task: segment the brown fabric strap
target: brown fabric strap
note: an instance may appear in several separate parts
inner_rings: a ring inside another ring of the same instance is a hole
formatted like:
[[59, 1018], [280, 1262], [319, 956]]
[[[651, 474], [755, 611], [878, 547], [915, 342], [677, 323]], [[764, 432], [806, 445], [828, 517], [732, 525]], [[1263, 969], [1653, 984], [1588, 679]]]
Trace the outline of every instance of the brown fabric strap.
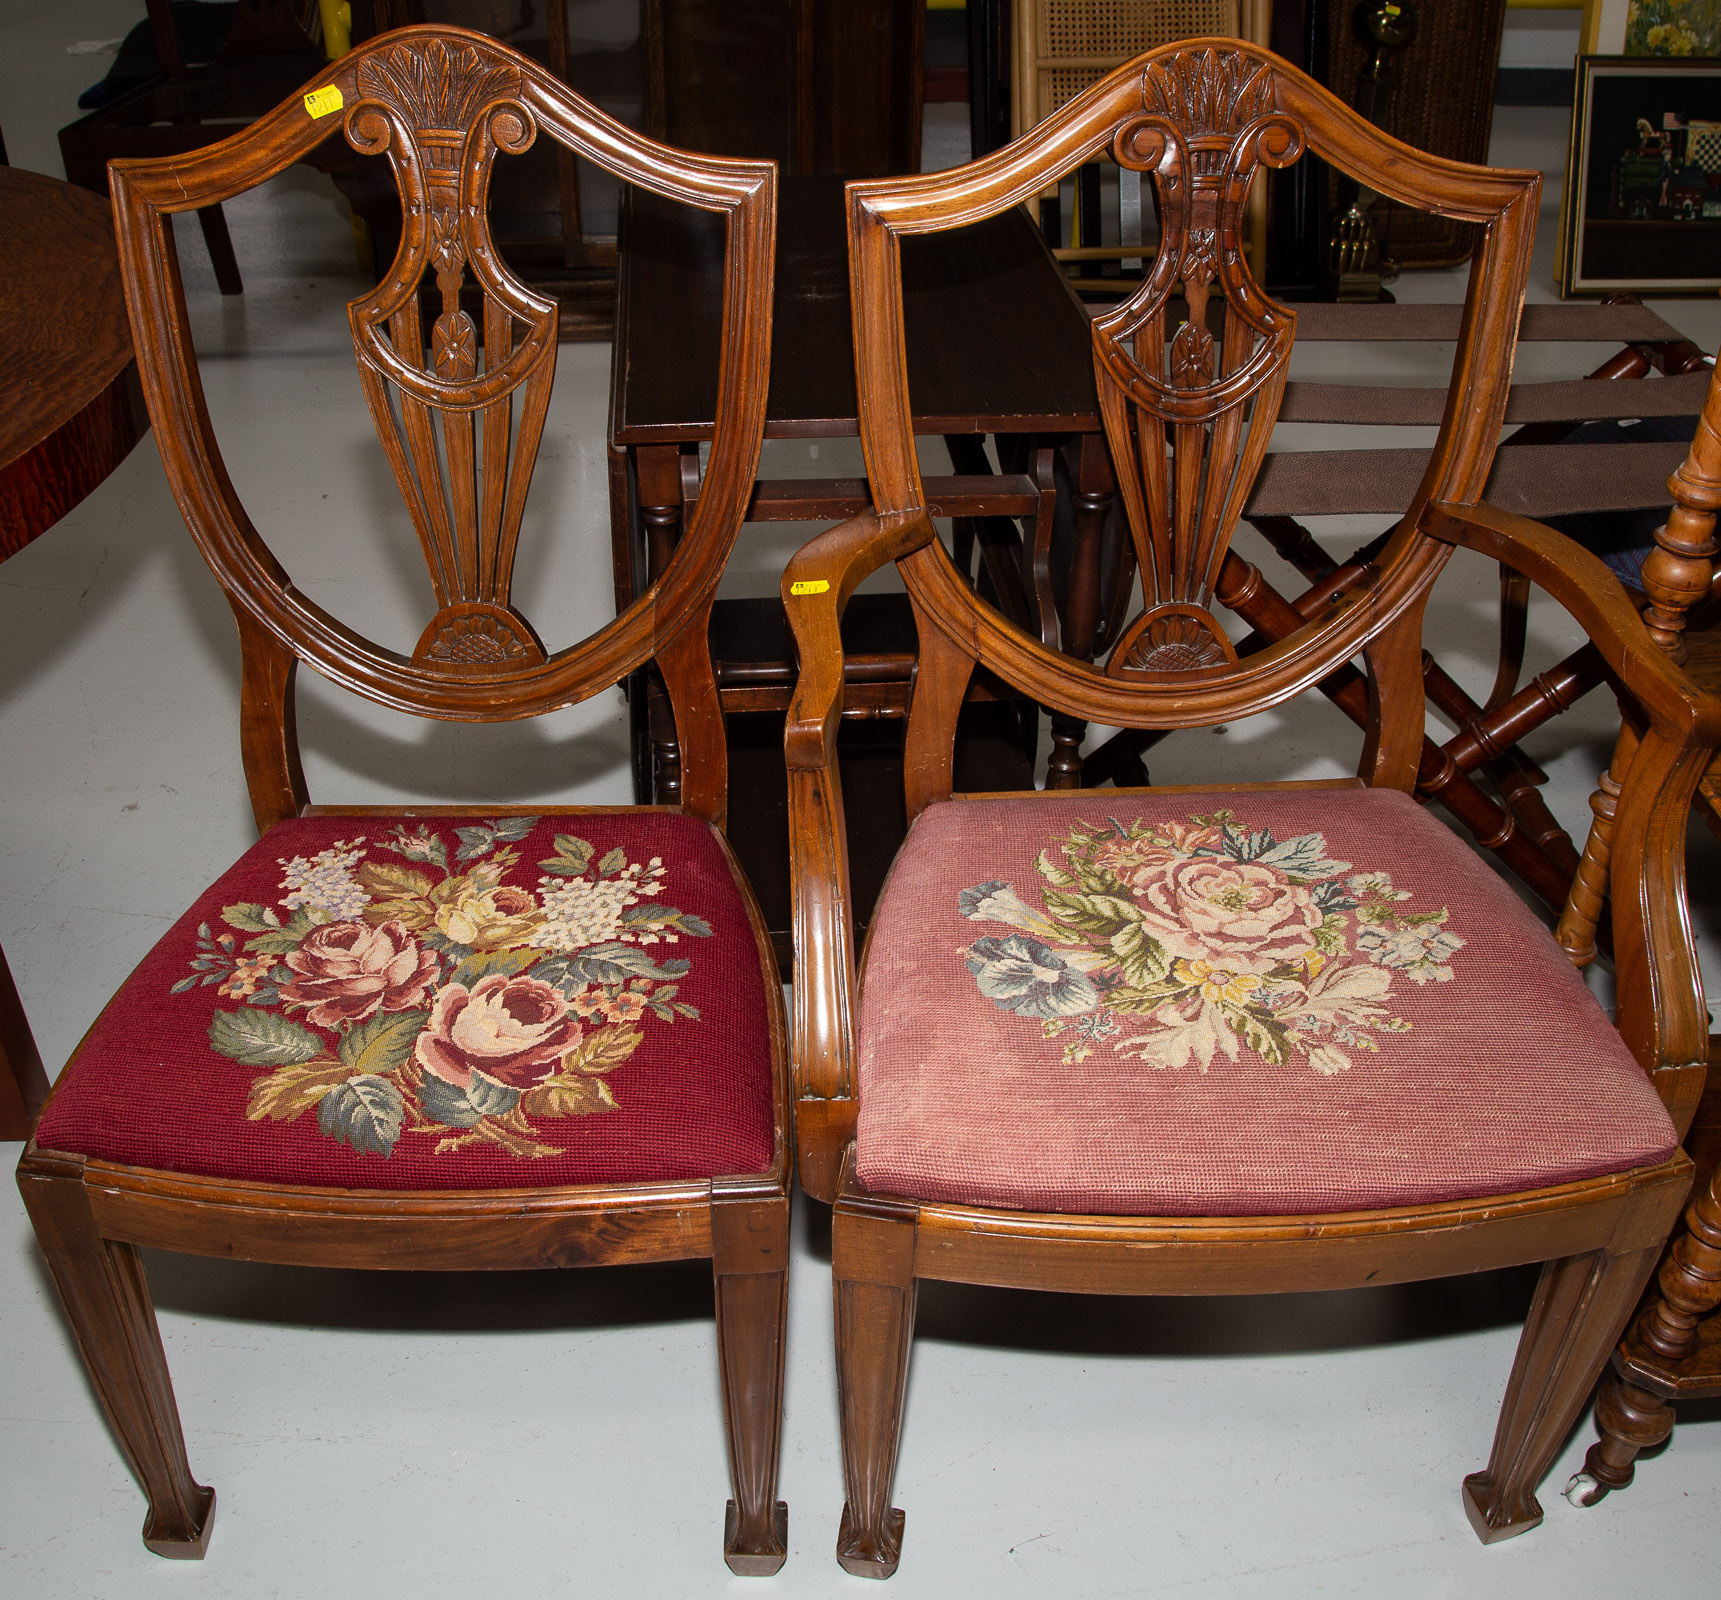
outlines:
[[[1542, 518], [1574, 512], [1636, 509], [1670, 504], [1666, 478], [1685, 460], [1687, 444], [1659, 443], [1543, 445], [1500, 450], [1484, 497], [1499, 509]], [[1413, 449], [1269, 453], [1246, 510], [1249, 516], [1401, 513], [1415, 494], [1431, 452]]]
[[[1425, 341], [1456, 340], [1459, 332], [1463, 307], [1458, 304], [1335, 304], [1312, 302], [1297, 305], [1297, 339], [1315, 341]], [[1684, 335], [1645, 305], [1552, 304], [1525, 306], [1520, 324], [1519, 340], [1542, 342], [1663, 342], [1684, 339]]]
[[[1666, 378], [1610, 381], [1581, 379], [1515, 385], [1509, 393], [1505, 422], [1580, 422], [1649, 416], [1695, 415], [1701, 412], [1710, 381], [1708, 370]], [[1447, 389], [1295, 382], [1286, 387], [1278, 420], [1288, 422], [1411, 425], [1438, 425], [1442, 417]]]

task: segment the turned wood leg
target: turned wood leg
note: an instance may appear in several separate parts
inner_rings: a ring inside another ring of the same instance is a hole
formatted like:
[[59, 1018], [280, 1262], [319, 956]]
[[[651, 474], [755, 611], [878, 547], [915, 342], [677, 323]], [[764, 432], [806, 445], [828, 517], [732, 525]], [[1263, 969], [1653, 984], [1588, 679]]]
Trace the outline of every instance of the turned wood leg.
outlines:
[[727, 1505], [724, 1558], [732, 1571], [741, 1576], [768, 1576], [777, 1572], [787, 1557], [787, 1506], [775, 1498], [779, 1465], [787, 1299], [789, 1201], [786, 1195], [728, 1195], [714, 1194], [712, 1217], [713, 1253], [719, 1357], [733, 1499]]
[[141, 1259], [134, 1247], [100, 1238], [80, 1177], [47, 1177], [21, 1170], [20, 1187], [46, 1261], [53, 1276], [90, 1380], [150, 1503], [142, 1540], [151, 1551], [169, 1558], [202, 1559], [214, 1517], [215, 1492], [194, 1482], [188, 1463], [178, 1412]]
[[1636, 1455], [1664, 1442], [1671, 1434], [1675, 1421], [1672, 1407], [1661, 1397], [1622, 1381], [1612, 1371], [1604, 1379], [1597, 1396], [1595, 1419], [1600, 1436], [1587, 1452], [1582, 1469], [1566, 1484], [1565, 1496], [1572, 1504], [1583, 1507], [1595, 1505], [1610, 1491], [1627, 1487], [1633, 1481]]
[[1508, 1383], [1488, 1468], [1464, 1479], [1463, 1498], [1471, 1525], [1485, 1544], [1530, 1531], [1543, 1519], [1535, 1491], [1587, 1399], [1599, 1371], [1637, 1301], [1660, 1249], [1656, 1245], [1614, 1255], [1604, 1251], [1545, 1263]]
[[1597, 1400], [1596, 1419], [1601, 1436], [1588, 1453], [1583, 1468], [1566, 1487], [1567, 1498], [1578, 1505], [1592, 1505], [1612, 1490], [1626, 1487], [1633, 1479], [1635, 1458], [1640, 1452], [1663, 1442], [1671, 1435], [1675, 1415], [1666, 1397], [1642, 1385], [1688, 1358], [1697, 1345], [1699, 1324], [1721, 1304], [1721, 1175], [1713, 1175], [1687, 1210], [1684, 1229], [1678, 1234], [1659, 1271], [1656, 1296], [1648, 1303], [1615, 1360], [1618, 1371], [1607, 1376]]
[[[683, 530], [681, 458], [678, 446], [650, 446], [636, 451], [635, 465], [642, 523], [645, 529], [648, 583], [656, 583], [667, 569]], [[649, 672], [648, 710], [654, 779], [651, 799], [659, 805], [677, 805], [682, 799], [680, 752], [672, 709], [659, 677]]]
[[1593, 818], [1579, 866], [1558, 924], [1557, 940], [1576, 966], [1583, 968], [1594, 961], [1597, 954], [1597, 930], [1606, 905], [1613, 829], [1619, 796], [1639, 741], [1629, 723], [1621, 728], [1609, 771], [1602, 774], [1590, 801]]
[[904, 1514], [890, 1505], [900, 1434], [916, 1297], [913, 1263], [916, 1213], [912, 1207], [887, 1205], [840, 1195], [833, 1216], [832, 1251], [837, 1374], [846, 1499], [836, 1548], [840, 1565], [852, 1575], [883, 1579], [894, 1573], [899, 1563]]

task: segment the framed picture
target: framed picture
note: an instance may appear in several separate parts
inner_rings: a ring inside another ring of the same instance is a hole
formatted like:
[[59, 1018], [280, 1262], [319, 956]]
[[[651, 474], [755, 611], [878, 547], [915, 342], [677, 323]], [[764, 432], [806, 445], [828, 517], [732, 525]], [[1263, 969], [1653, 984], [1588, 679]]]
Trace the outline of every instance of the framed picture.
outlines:
[[1582, 53], [1680, 57], [1721, 56], [1721, 0], [1584, 0], [1580, 39]]
[[1636, 56], [1579, 58], [1563, 207], [1561, 293], [1565, 295], [1634, 291], [1657, 293], [1721, 289], [1721, 60]]

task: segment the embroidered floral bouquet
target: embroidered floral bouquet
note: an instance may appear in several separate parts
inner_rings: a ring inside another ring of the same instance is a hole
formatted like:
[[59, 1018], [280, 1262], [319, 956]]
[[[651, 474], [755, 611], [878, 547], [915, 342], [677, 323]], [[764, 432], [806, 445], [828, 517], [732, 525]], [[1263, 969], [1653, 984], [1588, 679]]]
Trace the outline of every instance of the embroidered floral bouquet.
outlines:
[[1006, 1011], [1040, 1020], [1046, 1038], [1062, 1036], [1065, 1064], [1081, 1062], [1103, 1041], [1163, 1069], [1194, 1062], [1205, 1072], [1218, 1051], [1235, 1061], [1241, 1044], [1277, 1066], [1300, 1057], [1318, 1074], [1336, 1074], [1352, 1066], [1351, 1050], [1378, 1051], [1377, 1033], [1407, 1032], [1410, 1024], [1388, 1012], [1397, 974], [1420, 985], [1453, 977], [1447, 961], [1465, 942], [1447, 928], [1447, 910], [1408, 912], [1386, 873], [1350, 873], [1351, 863], [1327, 859], [1324, 835], [1310, 832], [1279, 842], [1269, 830], [1240, 827], [1229, 810], [1183, 822], [1077, 825], [1057, 851], [1039, 855], [1041, 911], [1000, 880], [963, 890], [956, 909], [969, 920], [1007, 924], [1017, 932], [980, 938], [962, 952], [981, 992]]
[[504, 882], [537, 818], [517, 817], [457, 828], [453, 866], [447, 841], [421, 822], [411, 833], [402, 825], [369, 849], [363, 835], [305, 857], [285, 858], [280, 908], [248, 903], [223, 907], [223, 933], [202, 924], [191, 974], [172, 985], [176, 994], [210, 983], [239, 1007], [216, 1011], [208, 1032], [213, 1049], [243, 1065], [270, 1069], [251, 1085], [247, 1118], [291, 1121], [315, 1109], [322, 1133], [355, 1149], [388, 1156], [404, 1132], [436, 1136], [435, 1153], [474, 1147], [531, 1157], [561, 1154], [537, 1123], [611, 1110], [618, 1104], [607, 1077], [639, 1047], [648, 1016], [663, 1025], [699, 1013], [676, 996], [691, 961], [653, 958], [645, 947], [711, 936], [707, 922], [660, 903], [666, 873], [660, 858], [631, 862], [620, 846], [602, 855], [576, 835], [557, 835], [534, 892]]

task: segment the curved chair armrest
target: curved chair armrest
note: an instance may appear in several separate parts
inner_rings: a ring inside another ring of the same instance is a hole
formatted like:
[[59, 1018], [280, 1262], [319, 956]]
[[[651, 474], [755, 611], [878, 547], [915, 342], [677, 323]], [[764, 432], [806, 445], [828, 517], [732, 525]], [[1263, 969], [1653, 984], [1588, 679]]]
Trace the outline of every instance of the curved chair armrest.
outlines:
[[808, 542], [787, 565], [780, 587], [800, 666], [785, 730], [790, 835], [794, 968], [792, 1046], [798, 1155], [802, 1187], [817, 1199], [834, 1201], [843, 1149], [852, 1139], [857, 1105], [854, 1096], [854, 951], [843, 800], [834, 744], [844, 708], [844, 659], [839, 629], [842, 613], [855, 588], [874, 570], [929, 543], [936, 535], [924, 510], [883, 514], [864, 512]]
[[1599, 559], [1541, 523], [1487, 505], [1434, 504], [1426, 511], [1422, 525], [1431, 536], [1499, 560], [1545, 589], [1581, 624], [1649, 725], [1630, 762], [1617, 800], [1607, 872], [1613, 913], [1618, 1030], [1654, 1082], [1681, 1133], [1689, 1125], [1704, 1086], [1707, 1058], [1707, 1016], [1685, 895], [1685, 823], [1697, 784], [1721, 739], [1721, 700], [1703, 691], [1657, 647], [1617, 579]]
[[1689, 738], [1712, 746], [1721, 742], [1721, 702], [1703, 691], [1655, 644], [1622, 586], [1605, 564], [1565, 535], [1534, 520], [1481, 503], [1467, 506], [1434, 502], [1423, 517], [1423, 530], [1438, 540], [1481, 553], [1523, 574], [1553, 597], [1581, 624], [1617, 679], [1636, 700], [1653, 726], [1678, 742]]

